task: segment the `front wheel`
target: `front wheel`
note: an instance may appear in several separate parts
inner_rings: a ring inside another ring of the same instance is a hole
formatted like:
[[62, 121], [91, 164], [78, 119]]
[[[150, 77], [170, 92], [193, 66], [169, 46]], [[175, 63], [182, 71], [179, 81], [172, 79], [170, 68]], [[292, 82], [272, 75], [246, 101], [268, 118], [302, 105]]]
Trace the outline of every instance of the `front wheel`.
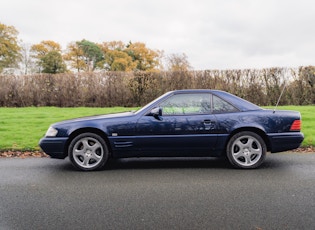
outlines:
[[106, 162], [108, 158], [108, 149], [106, 144], [104, 140], [99, 135], [92, 133], [83, 133], [74, 138], [71, 142], [69, 146], [68, 152], [70, 160], [74, 166], [81, 170], [88, 171], [95, 170], [101, 168]]
[[230, 162], [234, 167], [247, 169], [250, 168], [256, 168], [260, 166], [264, 160], [266, 156], [266, 145], [264, 141], [258, 134], [248, 131], [244, 131], [238, 133], [231, 137], [228, 143], [227, 148], [227, 156]]

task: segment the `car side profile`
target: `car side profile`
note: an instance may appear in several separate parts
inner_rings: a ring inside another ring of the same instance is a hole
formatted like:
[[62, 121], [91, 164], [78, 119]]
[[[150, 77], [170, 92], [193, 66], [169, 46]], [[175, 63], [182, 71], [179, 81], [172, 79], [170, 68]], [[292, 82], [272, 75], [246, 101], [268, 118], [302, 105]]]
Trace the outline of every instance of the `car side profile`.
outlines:
[[268, 151], [273, 153], [295, 149], [299, 147], [304, 138], [301, 128], [301, 114], [296, 111], [276, 111], [263, 109], [243, 99], [229, 93], [217, 90], [176, 90], [164, 94], [136, 112], [132, 112], [104, 115], [75, 119], [52, 124], [39, 144], [44, 152], [54, 158], [64, 159], [68, 156], [73, 165], [79, 169], [87, 171], [99, 169], [104, 166], [109, 158], [146, 157], [227, 157], [230, 163], [237, 168], [257, 168], [262, 164]]

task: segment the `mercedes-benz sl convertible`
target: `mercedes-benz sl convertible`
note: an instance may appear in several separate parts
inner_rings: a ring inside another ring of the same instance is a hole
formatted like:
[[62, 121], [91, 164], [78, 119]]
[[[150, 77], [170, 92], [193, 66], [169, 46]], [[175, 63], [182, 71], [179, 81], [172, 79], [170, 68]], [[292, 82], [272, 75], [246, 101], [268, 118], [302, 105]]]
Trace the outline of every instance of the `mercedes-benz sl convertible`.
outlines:
[[136, 112], [131, 112], [82, 118], [65, 121], [51, 125], [47, 131], [45, 137], [41, 139], [39, 144], [44, 152], [54, 158], [64, 159], [68, 156], [73, 165], [82, 170], [94, 170], [102, 168], [109, 158], [145, 157], [226, 157], [235, 168], [256, 168], [262, 164], [266, 156], [266, 152], [272, 153], [291, 150], [299, 147], [304, 138], [301, 128], [301, 116], [299, 112], [293, 111], [269, 110], [263, 109], [245, 100], [226, 92], [215, 90], [178, 90], [166, 93]]

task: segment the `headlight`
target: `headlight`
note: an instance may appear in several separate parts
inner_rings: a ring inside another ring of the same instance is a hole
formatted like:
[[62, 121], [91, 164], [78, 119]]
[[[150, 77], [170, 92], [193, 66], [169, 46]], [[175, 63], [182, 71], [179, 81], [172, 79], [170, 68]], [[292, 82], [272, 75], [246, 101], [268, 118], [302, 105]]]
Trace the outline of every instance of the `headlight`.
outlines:
[[57, 135], [58, 131], [59, 130], [54, 129], [56, 128], [50, 127], [49, 128], [46, 133], [45, 136], [48, 137], [55, 137]]

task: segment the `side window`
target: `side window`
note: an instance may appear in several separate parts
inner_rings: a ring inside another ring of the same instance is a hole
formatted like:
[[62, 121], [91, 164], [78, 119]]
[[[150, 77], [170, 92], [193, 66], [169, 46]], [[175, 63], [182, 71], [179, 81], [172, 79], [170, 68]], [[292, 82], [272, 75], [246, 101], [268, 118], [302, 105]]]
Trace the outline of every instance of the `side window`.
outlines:
[[210, 94], [204, 93], [200, 93], [198, 94], [176, 94], [169, 98], [165, 101], [160, 104], [160, 106], [162, 109], [162, 114], [165, 115], [185, 115], [202, 114], [206, 114], [210, 113], [211, 109], [210, 102]]
[[238, 112], [239, 110], [229, 103], [216, 96], [213, 95], [213, 113], [217, 114], [220, 113], [229, 113]]

